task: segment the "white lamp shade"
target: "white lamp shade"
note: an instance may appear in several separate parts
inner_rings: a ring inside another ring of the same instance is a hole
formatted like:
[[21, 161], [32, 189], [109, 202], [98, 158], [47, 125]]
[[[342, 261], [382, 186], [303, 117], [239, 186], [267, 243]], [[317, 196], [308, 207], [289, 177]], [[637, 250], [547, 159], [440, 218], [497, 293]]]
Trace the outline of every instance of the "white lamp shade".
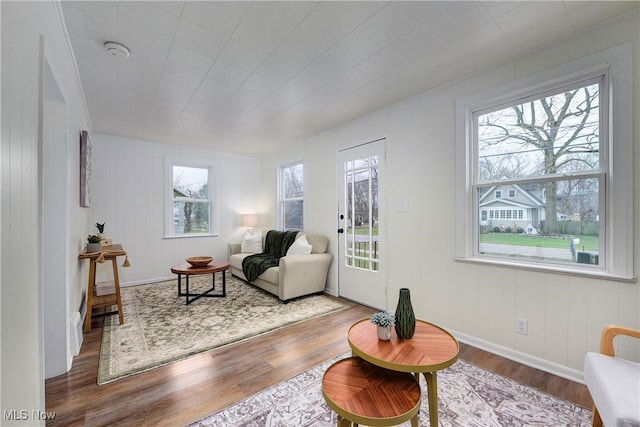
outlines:
[[256, 214], [242, 214], [241, 217], [241, 225], [244, 227], [257, 227], [258, 223], [258, 215]]

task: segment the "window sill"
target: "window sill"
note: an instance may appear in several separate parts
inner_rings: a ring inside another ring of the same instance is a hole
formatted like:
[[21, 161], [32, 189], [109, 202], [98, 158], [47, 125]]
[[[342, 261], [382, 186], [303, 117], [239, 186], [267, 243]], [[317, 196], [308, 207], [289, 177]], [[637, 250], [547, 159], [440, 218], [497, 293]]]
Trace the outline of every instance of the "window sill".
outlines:
[[174, 235], [167, 235], [163, 236], [163, 239], [176, 239], [191, 238], [212, 237], [219, 237], [219, 234], [201, 233], [203, 234], [194, 234]]
[[484, 265], [499, 266], [546, 273], [555, 273], [583, 277], [593, 278], [631, 283], [637, 283], [637, 277], [633, 276], [627, 276], [616, 274], [603, 270], [594, 270], [580, 269], [562, 266], [546, 265], [534, 265], [530, 263], [521, 262], [517, 262], [492, 258], [491, 259], [478, 257], [454, 257], [455, 262], [463, 262]]

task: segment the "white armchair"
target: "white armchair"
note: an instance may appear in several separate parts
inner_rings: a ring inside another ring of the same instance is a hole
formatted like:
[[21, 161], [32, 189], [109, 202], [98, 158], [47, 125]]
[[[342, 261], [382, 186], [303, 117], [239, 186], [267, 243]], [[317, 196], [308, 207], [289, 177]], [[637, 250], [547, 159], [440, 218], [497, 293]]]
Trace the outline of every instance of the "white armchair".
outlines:
[[616, 325], [609, 325], [602, 331], [600, 353], [590, 352], [586, 354], [584, 368], [584, 378], [594, 402], [593, 415], [593, 427], [624, 427], [640, 427], [640, 363], [616, 357], [613, 342], [615, 337], [621, 335], [640, 338], [640, 330], [633, 329]]

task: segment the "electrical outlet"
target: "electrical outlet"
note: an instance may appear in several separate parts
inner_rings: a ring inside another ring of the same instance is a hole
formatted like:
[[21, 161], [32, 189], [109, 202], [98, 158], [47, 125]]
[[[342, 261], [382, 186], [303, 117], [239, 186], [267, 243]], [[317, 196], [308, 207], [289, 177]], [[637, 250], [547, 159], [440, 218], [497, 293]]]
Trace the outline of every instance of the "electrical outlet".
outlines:
[[528, 335], [528, 321], [525, 319], [517, 319], [516, 322], [516, 333], [524, 335]]

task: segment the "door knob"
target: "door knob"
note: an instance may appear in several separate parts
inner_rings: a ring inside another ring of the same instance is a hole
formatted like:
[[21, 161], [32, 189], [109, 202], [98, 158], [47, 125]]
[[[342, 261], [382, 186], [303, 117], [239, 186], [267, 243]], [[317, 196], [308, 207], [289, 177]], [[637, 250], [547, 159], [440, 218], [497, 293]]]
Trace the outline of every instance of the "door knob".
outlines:
[[344, 229], [342, 228], [340, 228], [336, 231], [339, 233], [344, 233]]

